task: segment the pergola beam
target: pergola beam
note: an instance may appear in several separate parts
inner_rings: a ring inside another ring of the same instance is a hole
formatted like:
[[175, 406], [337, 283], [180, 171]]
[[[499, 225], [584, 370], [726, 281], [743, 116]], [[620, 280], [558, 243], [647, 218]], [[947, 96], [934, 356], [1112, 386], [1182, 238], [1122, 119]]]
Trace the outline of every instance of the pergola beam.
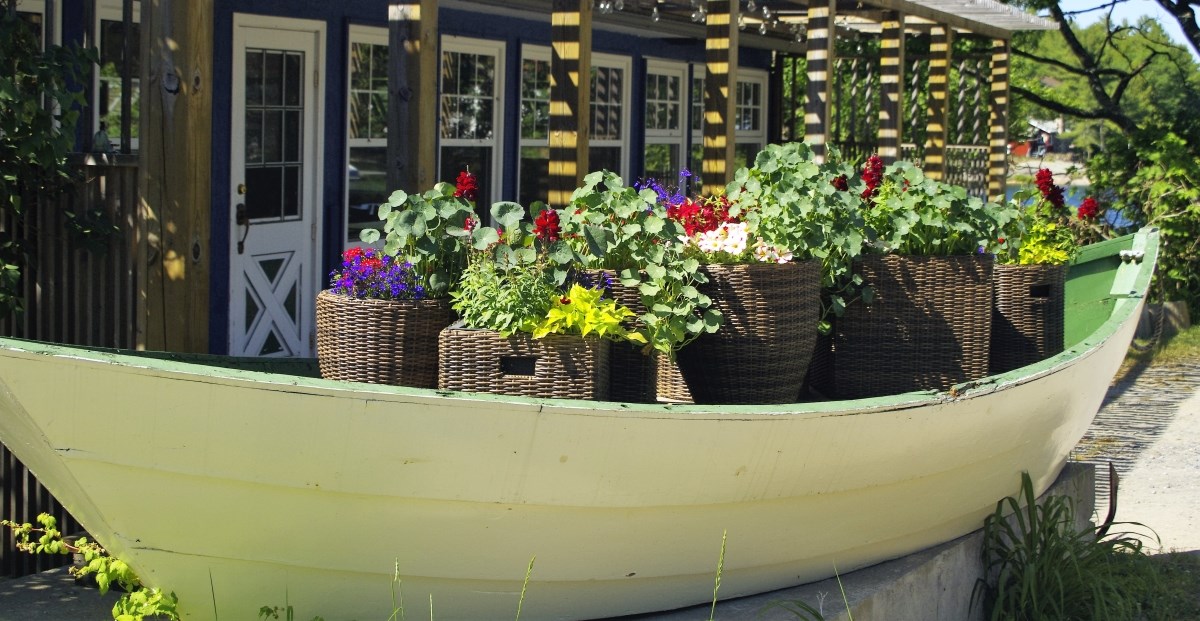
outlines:
[[901, 151], [903, 120], [905, 49], [905, 39], [904, 14], [896, 11], [886, 11], [882, 17], [880, 76], [881, 91], [880, 112], [878, 131], [878, 154], [885, 165], [893, 163], [899, 159]]
[[703, 194], [713, 194], [723, 190], [733, 171], [735, 138], [736, 75], [739, 30], [736, 25], [738, 6], [737, 0], [708, 0], [707, 6], [705, 95], [704, 93], [705, 115], [703, 140], [704, 154], [702, 165]]
[[927, 101], [927, 130], [924, 154], [924, 173], [929, 178], [941, 180], [946, 175], [945, 152], [948, 141], [948, 124], [947, 120], [949, 68], [951, 63], [953, 44], [953, 30], [945, 26], [936, 26], [931, 33], [929, 78], [928, 79], [929, 91]]
[[1007, 163], [1007, 147], [1008, 133], [1007, 123], [1009, 104], [1009, 80], [1010, 46], [1009, 41], [1002, 39], [995, 39], [992, 46], [989, 106], [989, 139], [988, 196], [990, 200], [1000, 201], [1005, 199], [1008, 170]]
[[588, 168], [591, 86], [592, 0], [553, 0], [551, 21], [552, 27], [550, 128], [549, 147], [549, 204], [560, 208], [566, 205], [575, 189], [581, 185]]

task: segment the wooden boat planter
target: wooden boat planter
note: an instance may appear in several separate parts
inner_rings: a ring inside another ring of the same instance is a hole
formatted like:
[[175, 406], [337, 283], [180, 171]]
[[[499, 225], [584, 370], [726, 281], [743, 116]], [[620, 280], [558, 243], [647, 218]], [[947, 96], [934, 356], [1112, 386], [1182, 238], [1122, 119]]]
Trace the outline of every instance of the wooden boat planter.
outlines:
[[1157, 253], [1157, 233], [1150, 231], [1085, 248], [1067, 278], [1065, 350], [1036, 364], [939, 391], [925, 391], [860, 400], [754, 406], [635, 404], [514, 397], [330, 381], [290, 371], [274, 361], [112, 352], [0, 339], [0, 437], [94, 536], [151, 584], [176, 591], [187, 619], [252, 618], [264, 603], [288, 601], [306, 616], [385, 619], [391, 611], [390, 580], [396, 563], [411, 613], [431, 596], [438, 620], [508, 618], [515, 612], [530, 557], [537, 556], [522, 606], [522, 619], [584, 619], [662, 610], [709, 601], [722, 533], [727, 533], [720, 592], [722, 598], [758, 593], [830, 576], [927, 548], [978, 529], [998, 499], [1016, 493], [1024, 470], [1040, 495], [1052, 482], [1094, 416], [1135, 332]]

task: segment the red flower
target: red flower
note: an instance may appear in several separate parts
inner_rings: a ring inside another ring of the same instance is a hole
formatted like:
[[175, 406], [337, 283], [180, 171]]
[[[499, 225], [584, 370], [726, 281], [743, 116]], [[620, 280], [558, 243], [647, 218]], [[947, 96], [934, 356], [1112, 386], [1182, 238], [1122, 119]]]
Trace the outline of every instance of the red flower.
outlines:
[[667, 216], [680, 223], [683, 227], [687, 236], [714, 230], [729, 220], [729, 200], [723, 196], [718, 198], [703, 199], [695, 200], [688, 198], [677, 204], [667, 206]]
[[882, 160], [876, 154], [872, 154], [868, 159], [864, 166], [861, 177], [867, 185], [861, 196], [865, 200], [874, 196], [882, 180], [884, 167]]
[[464, 222], [463, 227], [464, 231], [471, 232], [476, 228], [477, 224], [474, 218], [470, 217], [467, 217]]
[[343, 254], [343, 260], [347, 262], [352, 262], [356, 259], [363, 255], [364, 251], [364, 247], [351, 247], [353, 248], [346, 249]]
[[998, 237], [998, 243], [1000, 244], [1004, 244], [1006, 240], [1004, 237], [1000, 237], [999, 239]]
[[543, 242], [553, 242], [558, 240], [561, 231], [558, 213], [550, 209], [544, 209], [535, 219], [535, 225], [534, 232], [536, 237]]
[[459, 173], [455, 183], [456, 188], [454, 196], [465, 199], [472, 202], [476, 201], [477, 192], [478, 188], [477, 183], [477, 177], [468, 171], [464, 171]]
[[566, 298], [565, 296], [560, 298], [559, 302], [564, 305], [572, 303], [571, 302], [571, 301], [567, 296]]
[[840, 175], [832, 180], [832, 184], [837, 190], [842, 191], [848, 191], [848, 180], [846, 175]]
[[1050, 170], [1042, 168], [1036, 174], [1035, 182], [1039, 190], [1043, 196], [1051, 205], [1057, 209], [1063, 208], [1064, 202], [1063, 191], [1061, 187], [1054, 184], [1053, 179], [1053, 174]]
[[1089, 196], [1084, 199], [1078, 209], [1077, 216], [1080, 219], [1091, 219], [1096, 217], [1099, 212], [1099, 207], [1098, 203], [1094, 198]]

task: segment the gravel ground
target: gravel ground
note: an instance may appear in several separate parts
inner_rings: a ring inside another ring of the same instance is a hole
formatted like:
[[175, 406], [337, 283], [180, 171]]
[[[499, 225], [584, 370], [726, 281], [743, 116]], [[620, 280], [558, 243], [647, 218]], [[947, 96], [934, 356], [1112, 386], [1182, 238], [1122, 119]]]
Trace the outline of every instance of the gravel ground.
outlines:
[[1167, 551], [1200, 551], [1200, 359], [1164, 365], [1133, 367], [1110, 387], [1105, 403], [1089, 430], [1073, 453], [1073, 459], [1097, 464], [1097, 507], [1100, 512], [1107, 511], [1109, 491], [1107, 465], [1112, 462], [1118, 474], [1117, 521], [1142, 523], [1156, 533], [1160, 541], [1149, 540], [1150, 547]]

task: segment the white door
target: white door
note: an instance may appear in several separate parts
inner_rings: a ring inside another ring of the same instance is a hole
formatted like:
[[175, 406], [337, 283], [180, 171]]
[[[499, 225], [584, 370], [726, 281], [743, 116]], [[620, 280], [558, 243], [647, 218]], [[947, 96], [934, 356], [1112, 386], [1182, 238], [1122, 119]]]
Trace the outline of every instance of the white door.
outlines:
[[232, 355], [269, 356], [311, 356], [313, 351], [315, 295], [320, 283], [317, 267], [322, 149], [318, 128], [322, 102], [318, 89], [324, 31], [321, 22], [235, 14], [232, 87], [231, 172], [230, 315], [229, 350]]

